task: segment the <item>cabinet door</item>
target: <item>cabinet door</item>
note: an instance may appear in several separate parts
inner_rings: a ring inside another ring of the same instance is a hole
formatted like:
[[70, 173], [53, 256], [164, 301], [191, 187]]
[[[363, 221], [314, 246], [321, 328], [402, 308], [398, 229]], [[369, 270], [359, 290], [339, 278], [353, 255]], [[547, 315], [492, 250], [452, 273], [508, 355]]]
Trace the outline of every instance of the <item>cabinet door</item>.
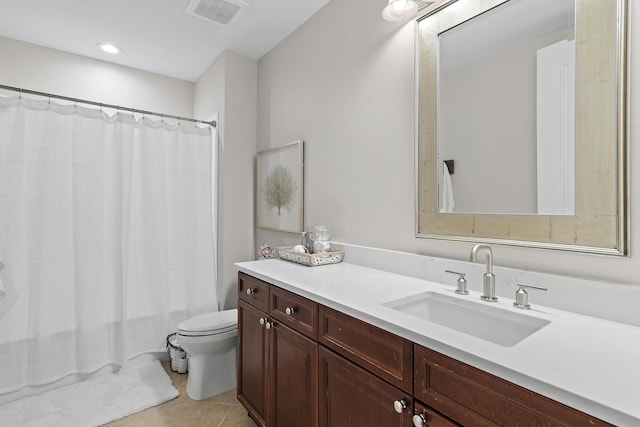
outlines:
[[276, 321], [272, 321], [272, 326], [269, 331], [271, 348], [270, 353], [269, 398], [271, 402], [270, 413], [270, 426], [297, 426], [312, 427], [318, 425], [318, 389], [317, 382], [318, 348], [317, 343]]
[[266, 380], [268, 361], [266, 328], [260, 321], [268, 316], [241, 300], [238, 302], [239, 354], [237, 391], [238, 399], [248, 411], [250, 415], [258, 425], [264, 427], [267, 415], [267, 405]]
[[[320, 425], [324, 427], [399, 427], [412, 425], [412, 397], [406, 393], [396, 388], [356, 365], [320, 345], [319, 350], [320, 368]], [[406, 407], [401, 413], [396, 412], [393, 404], [403, 402]]]

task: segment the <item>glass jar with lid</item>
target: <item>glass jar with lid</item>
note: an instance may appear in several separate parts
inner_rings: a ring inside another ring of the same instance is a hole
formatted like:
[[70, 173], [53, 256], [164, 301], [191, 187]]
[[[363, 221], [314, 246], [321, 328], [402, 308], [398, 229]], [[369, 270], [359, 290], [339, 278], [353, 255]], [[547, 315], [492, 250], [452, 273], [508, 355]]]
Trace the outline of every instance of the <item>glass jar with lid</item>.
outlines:
[[318, 225], [313, 227], [314, 239], [314, 252], [327, 252], [331, 250], [331, 227], [326, 225]]

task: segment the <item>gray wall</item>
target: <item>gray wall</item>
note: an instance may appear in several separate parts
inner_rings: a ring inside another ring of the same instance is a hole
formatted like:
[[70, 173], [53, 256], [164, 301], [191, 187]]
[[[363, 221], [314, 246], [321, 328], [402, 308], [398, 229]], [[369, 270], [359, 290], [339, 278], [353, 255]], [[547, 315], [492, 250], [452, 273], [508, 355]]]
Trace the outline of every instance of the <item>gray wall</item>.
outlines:
[[[326, 223], [333, 227], [334, 241], [468, 260], [471, 244], [414, 238], [414, 31], [412, 23], [392, 24], [382, 20], [379, 15], [384, 3], [365, 0], [333, 0], [284, 41], [258, 62], [258, 151], [301, 139], [305, 140], [305, 226]], [[636, 254], [640, 237], [640, 216], [635, 208], [640, 195], [640, 168], [631, 167], [631, 256], [626, 258], [498, 246], [494, 248], [494, 262], [498, 265], [640, 285], [640, 262]], [[297, 242], [299, 236], [257, 229], [256, 246], [265, 243], [275, 246]], [[640, 85], [631, 85], [631, 148], [640, 143], [640, 120], [632, 114], [640, 99]], [[640, 54], [631, 58], [631, 76], [640, 75]], [[640, 8], [632, 8], [631, 25], [640, 25]], [[631, 164], [640, 163], [640, 151], [631, 150]], [[632, 46], [640, 44], [640, 32], [632, 32]]]
[[193, 117], [193, 83], [106, 62], [0, 37], [0, 52], [2, 59], [0, 70], [0, 84], [76, 98], [168, 114], [189, 117]]
[[[381, 4], [364, 0], [334, 0], [322, 9], [293, 34], [259, 61], [258, 90], [258, 151], [300, 139], [305, 140], [305, 206], [304, 223], [309, 226], [324, 223], [332, 225], [334, 240], [396, 249], [415, 250], [413, 243], [414, 218], [413, 205], [414, 119], [413, 74], [412, 27], [385, 23], [380, 16]], [[274, 245], [296, 241], [298, 236], [258, 230], [256, 244], [268, 243]]]
[[237, 306], [237, 271], [233, 265], [235, 262], [253, 259], [254, 233], [253, 229], [254, 173], [254, 158], [256, 153], [257, 91], [257, 62], [230, 52], [224, 52], [196, 82], [194, 100], [196, 117], [205, 117], [218, 112], [219, 118], [218, 223], [218, 292], [221, 308], [231, 308]]

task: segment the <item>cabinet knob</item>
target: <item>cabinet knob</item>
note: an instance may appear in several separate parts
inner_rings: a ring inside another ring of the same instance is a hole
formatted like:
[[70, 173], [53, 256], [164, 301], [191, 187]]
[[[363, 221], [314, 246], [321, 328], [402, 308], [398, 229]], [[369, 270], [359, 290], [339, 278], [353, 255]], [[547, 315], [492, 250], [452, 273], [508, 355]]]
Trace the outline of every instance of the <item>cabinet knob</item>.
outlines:
[[285, 309], [285, 313], [288, 315], [293, 315], [296, 311], [294, 307], [286, 307]]
[[407, 407], [406, 402], [403, 400], [395, 400], [393, 404], [394, 405], [394, 409], [397, 413], [402, 414]]
[[266, 329], [269, 330], [273, 328], [273, 323], [268, 321], [265, 324]]
[[417, 414], [415, 415], [414, 415], [412, 419], [414, 427], [423, 427], [426, 425], [427, 421], [423, 414]]
[[267, 320], [266, 318], [260, 318], [259, 321], [260, 325], [265, 325]]
[[256, 289], [252, 288], [247, 288], [246, 293], [247, 295], [251, 295], [255, 293], [256, 291]]

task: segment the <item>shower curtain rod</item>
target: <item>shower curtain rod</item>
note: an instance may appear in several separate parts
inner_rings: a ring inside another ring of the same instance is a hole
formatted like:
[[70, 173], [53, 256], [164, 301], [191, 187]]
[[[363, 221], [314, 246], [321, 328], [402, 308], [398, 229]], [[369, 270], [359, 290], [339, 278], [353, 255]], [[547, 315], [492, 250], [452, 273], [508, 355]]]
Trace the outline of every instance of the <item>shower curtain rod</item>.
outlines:
[[209, 121], [211, 122], [184, 117], [153, 112], [108, 104], [101, 103], [75, 98], [57, 95], [36, 91], [8, 86], [4, 85], [0, 85], [0, 89], [3, 89], [22, 93], [63, 100], [78, 103], [114, 109], [121, 111], [127, 111], [144, 115], [150, 115], [165, 118], [175, 119], [181, 121], [186, 121], [204, 124], [214, 127], [218, 126], [216, 121]]

